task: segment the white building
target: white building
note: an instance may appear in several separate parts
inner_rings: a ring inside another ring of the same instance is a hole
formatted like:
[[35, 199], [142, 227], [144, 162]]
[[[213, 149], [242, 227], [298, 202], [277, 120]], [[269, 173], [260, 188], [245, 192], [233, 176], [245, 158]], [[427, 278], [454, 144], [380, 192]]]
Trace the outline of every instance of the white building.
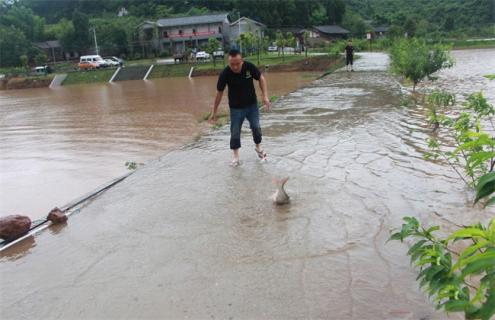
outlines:
[[239, 34], [246, 33], [251, 33], [255, 35], [259, 35], [262, 39], [264, 36], [264, 31], [267, 26], [262, 23], [246, 17], [241, 17], [241, 18], [230, 24], [230, 40], [231, 44], [234, 44], [239, 36]]

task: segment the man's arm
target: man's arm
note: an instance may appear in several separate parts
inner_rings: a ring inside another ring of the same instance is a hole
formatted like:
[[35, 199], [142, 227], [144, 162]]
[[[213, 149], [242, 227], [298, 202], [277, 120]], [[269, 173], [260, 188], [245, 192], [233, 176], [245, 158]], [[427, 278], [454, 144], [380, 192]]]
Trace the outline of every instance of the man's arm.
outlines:
[[219, 105], [222, 99], [223, 95], [223, 91], [221, 91], [217, 90], [217, 91], [214, 103], [213, 109], [210, 116], [209, 121], [210, 123], [216, 121], [216, 117]]
[[265, 106], [266, 109], [269, 110], [271, 106], [270, 100], [269, 100], [268, 96], [267, 83], [266, 79], [262, 73], [260, 76], [259, 85], [263, 95], [263, 102]]

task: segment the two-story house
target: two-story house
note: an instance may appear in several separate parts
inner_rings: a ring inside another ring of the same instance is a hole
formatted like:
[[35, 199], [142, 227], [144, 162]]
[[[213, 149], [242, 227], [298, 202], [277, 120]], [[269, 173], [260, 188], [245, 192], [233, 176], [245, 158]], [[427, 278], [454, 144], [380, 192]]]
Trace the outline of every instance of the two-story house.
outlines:
[[227, 12], [221, 14], [214, 14], [195, 16], [159, 19], [155, 22], [151, 21], [146, 21], [139, 26], [144, 34], [143, 40], [153, 44], [159, 51], [168, 50], [172, 53], [179, 53], [184, 52], [186, 48], [199, 48], [206, 43], [211, 38], [217, 38], [223, 46], [229, 43], [230, 25]]

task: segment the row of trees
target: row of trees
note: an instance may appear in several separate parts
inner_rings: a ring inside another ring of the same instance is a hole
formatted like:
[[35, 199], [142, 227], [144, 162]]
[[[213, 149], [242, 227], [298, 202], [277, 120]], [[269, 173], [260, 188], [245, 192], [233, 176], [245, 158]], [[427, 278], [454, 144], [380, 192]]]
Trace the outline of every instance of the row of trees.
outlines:
[[493, 36], [495, 31], [493, 27], [495, 19], [494, 13], [495, 7], [495, 3], [491, 0], [465, 0], [461, 1], [443, 0], [417, 0], [413, 1], [405, 0], [346, 0], [347, 4], [350, 9], [366, 19], [375, 21], [376, 24], [392, 26], [392, 33], [403, 34], [406, 32], [410, 35], [438, 37], [487, 36]]
[[92, 17], [102, 16], [106, 13], [114, 14], [122, 7], [126, 8], [130, 15], [148, 19], [169, 17], [178, 14], [189, 14], [213, 11], [238, 13], [262, 21], [269, 26], [276, 27], [299, 25], [305, 27], [315, 23], [331, 24], [336, 23], [341, 23], [346, 7], [344, 0], [314, 0], [310, 1], [302, 0], [217, 0], [213, 1], [209, 0], [110, 0], [106, 1], [84, 0], [59, 1], [47, 0], [17, 0], [18, 3], [32, 9], [36, 14], [45, 18], [48, 23], [52, 24], [58, 22], [63, 18], [70, 19], [73, 11], [78, 10], [87, 14]]
[[[412, 2], [404, 0], [314, 0], [310, 1], [302, 0], [188, 0], [112, 0], [106, 1], [80, 0], [63, 1], [43, 0], [12, 0], [0, 2], [0, 66], [15, 66], [21, 64], [20, 56], [26, 56], [32, 64], [40, 53], [31, 42], [59, 39], [65, 50], [77, 52], [85, 51], [93, 47], [92, 30], [98, 35], [98, 44], [107, 54], [132, 56], [146, 53], [145, 47], [140, 47], [141, 43], [137, 26], [145, 20], [178, 16], [203, 14], [211, 12], [229, 12], [232, 20], [238, 19], [239, 15], [250, 17], [264, 23], [272, 30], [292, 26], [305, 27], [328, 24], [339, 24], [348, 29], [356, 36], [364, 35], [371, 28], [370, 19], [376, 25], [390, 25], [390, 36], [401, 36], [406, 33], [411, 36], [445, 35], [446, 32], [455, 32], [464, 28], [475, 28], [483, 33], [485, 29], [494, 33], [493, 27], [489, 29], [491, 19], [490, 14], [493, 10], [493, 0], [477, 0], [455, 1], [445, 0], [431, 1], [421, 0]], [[120, 8], [126, 8], [128, 15], [118, 18], [117, 13]], [[275, 31], [270, 36], [274, 41], [278, 41]]]
[[[156, 43], [150, 42], [143, 46], [143, 38], [137, 27], [143, 20], [188, 15], [204, 14], [214, 11], [231, 12], [231, 19], [235, 21], [240, 15], [253, 17], [271, 26], [340, 23], [345, 11], [345, 4], [340, 0], [296, 1], [238, 1], [191, 1], [186, 5], [184, 1], [126, 1], [114, 0], [103, 3], [77, 0], [69, 1], [27, 0], [10, 1], [0, 4], [0, 67], [23, 65], [25, 61], [24, 56], [28, 57], [28, 62], [32, 64], [42, 60], [42, 53], [32, 43], [56, 39], [60, 41], [65, 51], [82, 53], [95, 48], [92, 39], [93, 31], [97, 34], [99, 47], [107, 54], [124, 56], [140, 56], [158, 53]], [[260, 42], [248, 34], [244, 34], [242, 41], [246, 43], [246, 48], [259, 47], [251, 44], [252, 41]], [[120, 7], [126, 7], [129, 14], [123, 17], [117, 17], [116, 13]], [[278, 37], [276, 41], [281, 42], [284, 37]], [[291, 44], [294, 39], [288, 39]], [[271, 36], [275, 39], [275, 33]]]

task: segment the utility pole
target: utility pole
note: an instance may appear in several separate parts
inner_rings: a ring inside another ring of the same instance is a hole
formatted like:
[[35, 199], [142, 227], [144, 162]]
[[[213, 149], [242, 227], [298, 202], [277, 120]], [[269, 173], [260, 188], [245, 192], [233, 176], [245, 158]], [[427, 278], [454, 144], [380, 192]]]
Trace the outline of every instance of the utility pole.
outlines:
[[260, 30], [257, 30], [258, 40], [257, 38], [258, 42], [258, 67], [260, 66], [260, 41], [261, 35], [259, 34], [261, 34]]
[[95, 31], [95, 27], [91, 28], [93, 29], [94, 38], [95, 46], [96, 54], [99, 55], [99, 51], [97, 43], [96, 33]]
[[239, 28], [238, 34], [239, 38], [239, 44], [241, 55], [242, 53], [242, 47], [241, 30], [241, 19], [240, 10], [238, 11], [239, 13], [239, 18], [238, 22]]

